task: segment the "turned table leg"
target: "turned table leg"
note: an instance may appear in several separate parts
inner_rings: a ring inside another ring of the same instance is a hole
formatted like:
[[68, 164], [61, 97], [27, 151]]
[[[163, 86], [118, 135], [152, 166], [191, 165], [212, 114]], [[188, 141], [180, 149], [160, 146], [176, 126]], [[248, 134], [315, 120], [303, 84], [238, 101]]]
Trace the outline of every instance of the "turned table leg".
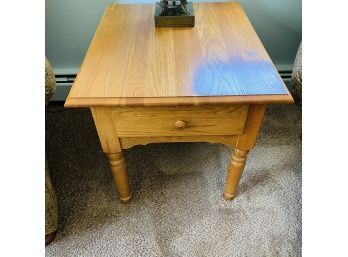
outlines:
[[126, 203], [130, 201], [132, 197], [132, 194], [129, 185], [128, 174], [126, 169], [125, 160], [123, 156], [122, 150], [114, 123], [112, 118], [111, 111], [109, 107], [91, 107], [91, 110], [98, 134], [99, 138], [103, 151], [107, 156], [109, 161], [113, 177], [119, 194], [119, 198], [122, 202]]
[[225, 200], [232, 200], [234, 197], [238, 189], [239, 182], [243, 172], [247, 158], [248, 150], [244, 150], [234, 149], [229, 164], [224, 195]]
[[239, 135], [237, 141], [234, 146], [232, 155], [229, 164], [224, 195], [225, 200], [232, 200], [235, 196], [238, 189], [239, 182], [243, 172], [245, 165], [247, 157], [248, 152], [255, 146], [256, 142], [264, 115], [266, 109], [266, 105], [250, 105], [249, 107], [247, 119], [245, 125], [243, 134]]
[[132, 197], [132, 194], [129, 186], [128, 175], [126, 168], [125, 159], [122, 152], [117, 152], [119, 153], [107, 153], [107, 157], [108, 157], [111, 169], [112, 174], [119, 194], [119, 198], [122, 202], [126, 203], [130, 201]]

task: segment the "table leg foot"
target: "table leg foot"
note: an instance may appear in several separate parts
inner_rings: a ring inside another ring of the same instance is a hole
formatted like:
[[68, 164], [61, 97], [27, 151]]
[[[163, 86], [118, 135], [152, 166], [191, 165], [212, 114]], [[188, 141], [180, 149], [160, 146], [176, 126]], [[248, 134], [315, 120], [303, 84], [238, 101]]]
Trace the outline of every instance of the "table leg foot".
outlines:
[[236, 195], [231, 195], [225, 192], [224, 195], [224, 199], [229, 201], [233, 199], [235, 196]]
[[235, 196], [236, 192], [237, 192], [240, 179], [244, 169], [247, 157], [248, 152], [249, 151], [245, 150], [234, 149], [234, 150], [231, 157], [229, 165], [225, 188], [224, 197], [227, 200], [232, 200]]
[[117, 188], [121, 202], [126, 203], [130, 201], [132, 197], [132, 194], [130, 189], [127, 170], [126, 171], [125, 159], [122, 152], [117, 152], [119, 153], [108, 153], [107, 156], [109, 160], [110, 165], [112, 174], [114, 178], [115, 184]]
[[124, 197], [119, 196], [120, 201], [123, 203], [129, 203], [131, 201], [132, 197], [132, 192], [131, 195], [127, 197], [123, 198]]

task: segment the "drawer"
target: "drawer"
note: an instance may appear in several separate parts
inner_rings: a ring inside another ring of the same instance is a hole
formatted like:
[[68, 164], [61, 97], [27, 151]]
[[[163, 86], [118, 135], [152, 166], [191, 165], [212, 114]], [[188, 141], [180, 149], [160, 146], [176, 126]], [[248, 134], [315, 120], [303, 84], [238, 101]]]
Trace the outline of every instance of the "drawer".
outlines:
[[211, 135], [233, 135], [242, 134], [248, 110], [248, 105], [237, 105], [233, 106], [206, 106], [162, 107], [111, 107], [111, 114], [119, 137], [140, 137], [163, 136], [188, 136]]

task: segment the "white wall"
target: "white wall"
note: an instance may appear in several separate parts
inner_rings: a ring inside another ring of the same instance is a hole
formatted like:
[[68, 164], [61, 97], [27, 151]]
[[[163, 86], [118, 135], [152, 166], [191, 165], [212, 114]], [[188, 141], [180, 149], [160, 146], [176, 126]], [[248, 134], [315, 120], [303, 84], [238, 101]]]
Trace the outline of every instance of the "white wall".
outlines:
[[[69, 73], [76, 73], [81, 63], [98, 23], [105, 8], [109, 3], [152, 3], [155, 1], [143, 0], [124, 0], [120, 1], [102, 0], [46, 0], [46, 55], [50, 61], [56, 73], [64, 74]], [[292, 64], [299, 44], [302, 38], [301, 0], [241, 0], [240, 2], [244, 8], [255, 29], [273, 60], [280, 70], [291, 69]]]

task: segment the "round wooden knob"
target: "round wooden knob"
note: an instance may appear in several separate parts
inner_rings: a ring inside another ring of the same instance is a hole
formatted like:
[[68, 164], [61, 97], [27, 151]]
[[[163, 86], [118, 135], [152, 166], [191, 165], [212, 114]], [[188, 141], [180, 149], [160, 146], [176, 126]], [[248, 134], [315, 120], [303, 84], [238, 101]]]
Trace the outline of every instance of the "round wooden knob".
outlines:
[[186, 127], [186, 123], [184, 121], [180, 120], [179, 120], [175, 122], [175, 126], [177, 129], [181, 129]]

